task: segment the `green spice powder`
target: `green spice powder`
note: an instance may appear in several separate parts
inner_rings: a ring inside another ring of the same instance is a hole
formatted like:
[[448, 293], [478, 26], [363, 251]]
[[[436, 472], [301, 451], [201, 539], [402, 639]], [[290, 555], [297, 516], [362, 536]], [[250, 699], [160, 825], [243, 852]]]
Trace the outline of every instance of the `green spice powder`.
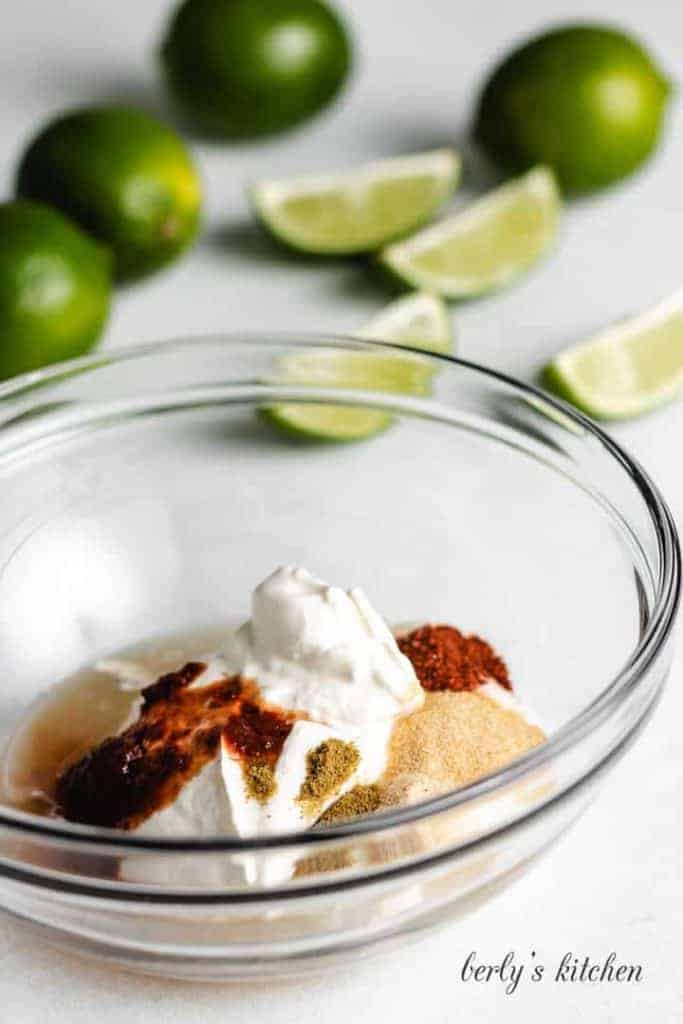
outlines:
[[358, 766], [360, 759], [360, 754], [355, 744], [334, 738], [321, 743], [307, 754], [307, 773], [299, 791], [298, 800], [313, 807], [338, 790]]
[[259, 761], [247, 763], [243, 768], [243, 772], [248, 795], [260, 802], [265, 802], [273, 796], [277, 787], [273, 768], [265, 762]]
[[371, 813], [377, 810], [380, 805], [380, 789], [376, 784], [370, 785], [358, 785], [342, 796], [330, 806], [320, 818], [318, 824], [328, 824], [352, 818], [359, 815]]

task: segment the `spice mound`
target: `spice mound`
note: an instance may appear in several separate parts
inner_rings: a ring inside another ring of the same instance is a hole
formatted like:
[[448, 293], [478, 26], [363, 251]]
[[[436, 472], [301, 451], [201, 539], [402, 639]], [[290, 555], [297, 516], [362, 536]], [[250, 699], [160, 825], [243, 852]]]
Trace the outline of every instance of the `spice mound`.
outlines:
[[298, 799], [312, 810], [318, 809], [325, 798], [336, 793], [358, 766], [360, 761], [359, 751], [355, 744], [332, 738], [309, 752], [307, 756], [307, 773], [299, 792]]
[[508, 690], [512, 690], [506, 665], [487, 642], [475, 635], [465, 635], [455, 628], [447, 625], [425, 625], [397, 639], [399, 649], [412, 663], [420, 683], [425, 690], [432, 691], [441, 690], [470, 691], [489, 681], [493, 680]]
[[501, 768], [545, 740], [545, 732], [528, 715], [512, 693], [512, 685], [505, 663], [489, 644], [478, 636], [464, 634], [449, 625], [425, 625], [397, 638], [398, 647], [410, 661], [426, 694], [423, 707], [396, 721], [390, 741], [387, 764], [383, 774], [372, 787], [356, 786], [334, 803], [319, 820], [321, 825], [332, 824], [374, 811], [421, 802], [470, 783]]
[[429, 692], [423, 708], [397, 723], [391, 738], [389, 761], [383, 780], [386, 787], [399, 777], [419, 776], [430, 779], [444, 790], [461, 786], [499, 769], [544, 740], [544, 733], [539, 727], [526, 721], [517, 711], [512, 711], [480, 692]]

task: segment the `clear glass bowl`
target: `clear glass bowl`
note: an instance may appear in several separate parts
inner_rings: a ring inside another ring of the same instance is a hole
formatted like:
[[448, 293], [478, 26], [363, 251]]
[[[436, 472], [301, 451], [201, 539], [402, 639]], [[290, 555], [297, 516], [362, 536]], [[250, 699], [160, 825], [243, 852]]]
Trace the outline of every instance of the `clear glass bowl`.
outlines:
[[[339, 349], [377, 354], [382, 346], [342, 339], [238, 335], [144, 346], [59, 366], [0, 385], [0, 722], [7, 736], [28, 704], [47, 686], [104, 654], [157, 637], [241, 620], [253, 585], [279, 564], [296, 563], [345, 586], [360, 584], [389, 622], [441, 620], [484, 635], [505, 656], [520, 695], [549, 727], [549, 741], [491, 777], [429, 802], [323, 830], [246, 842], [231, 838], [154, 840], [47, 819], [0, 807], [0, 904], [58, 943], [142, 970], [181, 977], [222, 978], [297, 972], [358, 955], [359, 947], [380, 947], [470, 909], [511, 881], [574, 820], [649, 716], [668, 672], [679, 585], [679, 549], [670, 513], [642, 469], [591, 422], [540, 392], [455, 358], [424, 357], [436, 371], [432, 398], [329, 386], [317, 375], [288, 384], [278, 370], [283, 354]], [[386, 432], [362, 443], [338, 445], [284, 438], [254, 413], [264, 404], [283, 400], [367, 406], [390, 411], [396, 419]], [[262, 867], [283, 856], [301, 865], [293, 881], [273, 887], [245, 885], [244, 861]]]

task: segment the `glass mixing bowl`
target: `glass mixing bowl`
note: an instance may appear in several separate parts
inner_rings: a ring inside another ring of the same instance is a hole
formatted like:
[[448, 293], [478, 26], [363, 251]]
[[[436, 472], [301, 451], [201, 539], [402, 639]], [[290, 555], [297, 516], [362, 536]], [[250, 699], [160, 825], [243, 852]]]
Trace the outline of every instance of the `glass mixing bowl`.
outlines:
[[[343, 586], [361, 585], [388, 622], [443, 621], [484, 636], [505, 656], [520, 696], [547, 724], [550, 740], [499, 772], [435, 800], [330, 828], [247, 841], [230, 837], [158, 839], [79, 826], [0, 806], [0, 905], [55, 942], [141, 970], [180, 977], [221, 978], [297, 972], [382, 946], [468, 910], [510, 882], [572, 822], [647, 720], [668, 672], [679, 585], [679, 553], [674, 524], [663, 500], [640, 467], [592, 423], [552, 398], [484, 368], [446, 357], [421, 357], [433, 380], [433, 395], [420, 397], [336, 385], [317, 370], [294, 381], [282, 373], [283, 356], [345, 351], [376, 359], [391, 348], [350, 339], [235, 335], [144, 346], [61, 365], [0, 385], [0, 713], [3, 734], [8, 736], [33, 698], [60, 678], [124, 646], [244, 619], [252, 587], [279, 564], [299, 564]], [[363, 443], [334, 445], [281, 436], [255, 412], [272, 401], [355, 405], [391, 412], [392, 427]], [[247, 886], [242, 867], [266, 869], [280, 858], [300, 866], [291, 882]]]

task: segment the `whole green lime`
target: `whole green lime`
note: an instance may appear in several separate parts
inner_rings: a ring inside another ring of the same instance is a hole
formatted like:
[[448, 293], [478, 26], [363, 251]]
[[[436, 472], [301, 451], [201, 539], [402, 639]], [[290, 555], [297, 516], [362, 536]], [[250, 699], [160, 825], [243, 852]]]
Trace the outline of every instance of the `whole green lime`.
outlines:
[[185, 0], [175, 12], [162, 47], [162, 62], [171, 91], [188, 120], [203, 134], [227, 138], [248, 138], [284, 130], [308, 118], [328, 104], [341, 88], [350, 67], [350, 41], [341, 20], [322, 0]]
[[0, 380], [64, 359], [83, 355], [91, 349], [97, 340], [107, 319], [111, 293], [110, 254], [60, 213], [39, 203], [18, 200], [0, 204]]
[[475, 125], [475, 136], [493, 160], [506, 169], [516, 171], [541, 163], [552, 167], [565, 191], [579, 193], [600, 189], [630, 174], [656, 149], [671, 86], [644, 48], [635, 40], [615, 29], [593, 25], [574, 25], [552, 31], [533, 39], [509, 55], [494, 71], [481, 94]]
[[59, 208], [113, 251], [116, 277], [133, 278], [150, 272], [174, 259], [194, 238], [200, 221], [201, 189], [197, 173], [184, 142], [167, 126], [142, 110], [109, 106], [79, 110], [60, 117], [45, 128], [29, 146], [19, 166], [16, 188], [20, 196], [43, 201]]

